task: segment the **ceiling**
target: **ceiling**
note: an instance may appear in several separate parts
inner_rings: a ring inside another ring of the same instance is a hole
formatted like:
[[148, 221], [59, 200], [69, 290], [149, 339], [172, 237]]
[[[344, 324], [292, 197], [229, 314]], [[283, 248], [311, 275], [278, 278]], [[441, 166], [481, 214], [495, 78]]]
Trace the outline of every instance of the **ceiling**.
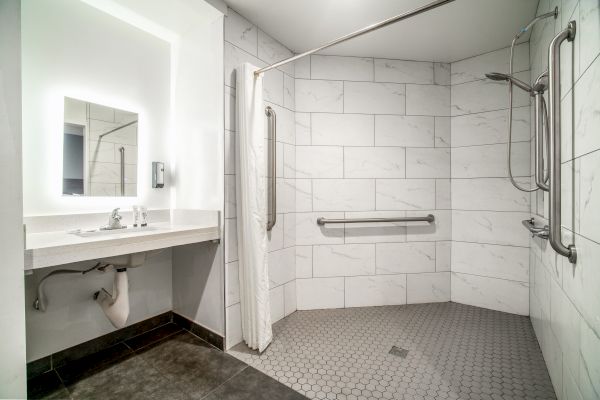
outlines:
[[[508, 46], [517, 30], [533, 18], [537, 8], [538, 0], [457, 0], [438, 8], [325, 50], [321, 54], [342, 55], [447, 62], [454, 61]], [[429, 3], [432, 0], [224, 0], [227, 4], [293, 51], [298, 53], [318, 46], [338, 37], [379, 21]]]

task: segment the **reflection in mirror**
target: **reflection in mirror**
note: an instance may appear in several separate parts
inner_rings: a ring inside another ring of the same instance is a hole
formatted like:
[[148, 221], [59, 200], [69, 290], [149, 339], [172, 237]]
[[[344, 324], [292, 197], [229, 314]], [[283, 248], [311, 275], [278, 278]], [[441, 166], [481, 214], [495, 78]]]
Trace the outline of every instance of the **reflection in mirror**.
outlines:
[[64, 110], [63, 149], [63, 195], [80, 196], [137, 196], [137, 141], [138, 115], [135, 113], [71, 98], [65, 97]]

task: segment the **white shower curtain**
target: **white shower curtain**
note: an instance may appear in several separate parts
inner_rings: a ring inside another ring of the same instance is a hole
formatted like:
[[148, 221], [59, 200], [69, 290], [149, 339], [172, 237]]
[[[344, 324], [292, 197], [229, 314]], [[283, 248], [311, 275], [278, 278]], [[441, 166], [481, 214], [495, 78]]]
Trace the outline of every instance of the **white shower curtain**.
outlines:
[[237, 231], [242, 328], [243, 338], [248, 346], [261, 352], [268, 346], [272, 339], [267, 252], [266, 174], [265, 159], [264, 123], [265, 117], [262, 93], [262, 74], [255, 79], [254, 72], [258, 68], [246, 62], [236, 69], [236, 114], [238, 141], [236, 148], [239, 153], [239, 166], [236, 179], [237, 213]]

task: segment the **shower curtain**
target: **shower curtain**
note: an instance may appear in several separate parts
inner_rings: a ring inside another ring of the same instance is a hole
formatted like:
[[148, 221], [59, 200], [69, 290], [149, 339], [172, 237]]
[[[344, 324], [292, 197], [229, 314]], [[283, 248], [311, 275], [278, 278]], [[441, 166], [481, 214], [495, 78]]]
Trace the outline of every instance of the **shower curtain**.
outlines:
[[246, 62], [236, 69], [236, 115], [238, 138], [236, 149], [239, 154], [239, 166], [236, 177], [237, 223], [238, 253], [242, 327], [243, 338], [249, 347], [261, 352], [268, 346], [272, 339], [267, 252], [266, 211], [266, 180], [264, 126], [265, 117], [262, 94], [262, 75], [255, 78], [254, 73], [258, 68]]

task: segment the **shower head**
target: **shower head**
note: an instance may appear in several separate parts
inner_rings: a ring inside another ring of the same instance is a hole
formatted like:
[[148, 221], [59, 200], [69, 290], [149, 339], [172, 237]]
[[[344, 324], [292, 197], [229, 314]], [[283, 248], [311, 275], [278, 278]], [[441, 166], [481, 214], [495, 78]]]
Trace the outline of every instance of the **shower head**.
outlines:
[[514, 77], [507, 74], [497, 72], [485, 73], [485, 76], [489, 79], [496, 81], [509, 81], [516, 86], [525, 91], [533, 95], [533, 89], [526, 83]]

